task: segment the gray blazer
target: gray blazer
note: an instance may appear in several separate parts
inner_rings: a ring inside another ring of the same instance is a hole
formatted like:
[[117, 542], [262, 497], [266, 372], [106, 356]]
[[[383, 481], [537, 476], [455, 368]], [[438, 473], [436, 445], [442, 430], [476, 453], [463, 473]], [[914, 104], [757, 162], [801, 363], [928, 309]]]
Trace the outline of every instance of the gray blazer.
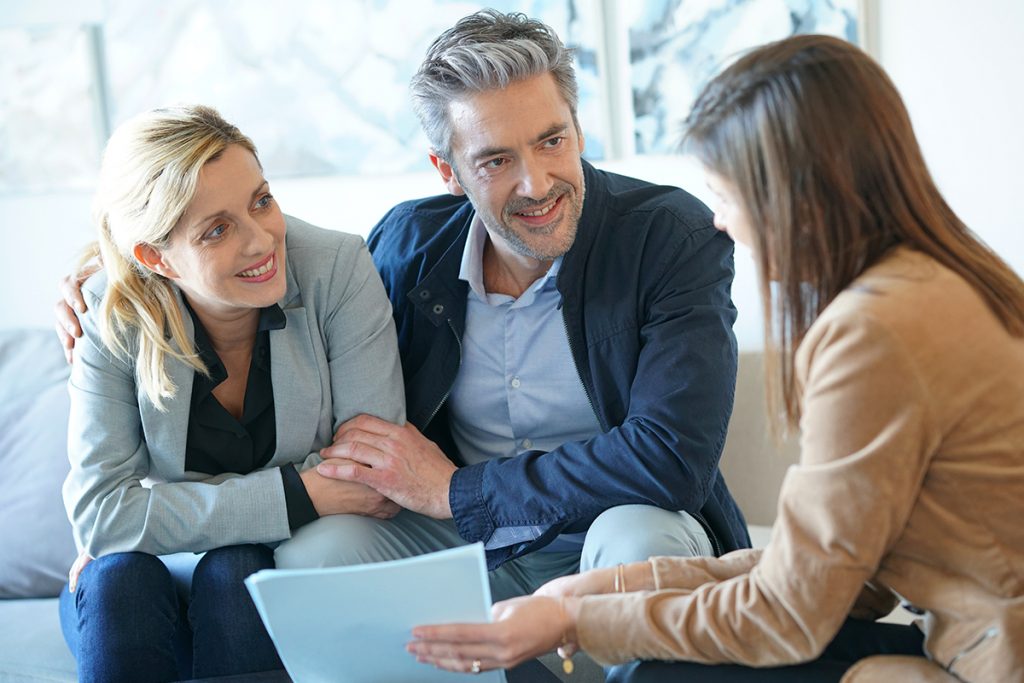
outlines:
[[[72, 465], [62, 492], [78, 546], [94, 557], [116, 552], [139, 551], [159, 555], [185, 551], [197, 552], [233, 544], [274, 542], [290, 537], [280, 466], [294, 462], [301, 470], [319, 463], [318, 449], [330, 444], [337, 425], [364, 412], [404, 423], [404, 392], [391, 307], [363, 241], [357, 236], [319, 229], [287, 216], [286, 259], [287, 292], [280, 304], [288, 320], [285, 329], [270, 331], [272, 377], [276, 413], [277, 449], [266, 468], [244, 475], [228, 473], [215, 476], [184, 470], [189, 410], [194, 370], [173, 359], [167, 368], [178, 391], [160, 413], [136, 384], [134, 363], [114, 357], [101, 341], [96, 318], [107, 281], [101, 272], [82, 287], [89, 309], [81, 318], [84, 335], [76, 345], [70, 382], [69, 456]], [[183, 318], [190, 334], [195, 333], [189, 316], [182, 307]]]

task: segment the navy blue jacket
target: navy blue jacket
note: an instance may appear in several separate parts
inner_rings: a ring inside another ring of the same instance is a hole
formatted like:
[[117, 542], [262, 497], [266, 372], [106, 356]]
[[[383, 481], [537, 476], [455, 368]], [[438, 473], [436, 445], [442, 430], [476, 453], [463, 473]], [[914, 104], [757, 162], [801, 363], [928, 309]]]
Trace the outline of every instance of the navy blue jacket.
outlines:
[[[575, 242], [565, 256], [556, 281], [573, 359], [603, 432], [589, 441], [567, 443], [548, 453], [536, 451], [459, 468], [451, 481], [450, 502], [458, 532], [469, 542], [486, 541], [497, 527], [541, 526], [543, 534], [531, 542], [487, 551], [490, 568], [543, 546], [560, 533], [583, 532], [602, 511], [622, 504], [644, 504], [691, 513], [702, 522], [719, 554], [750, 545], [745, 523], [717, 468], [734, 398], [737, 352], [732, 327], [736, 313], [729, 294], [733, 275], [733, 243], [713, 227], [711, 213], [700, 201], [683, 191], [600, 171], [583, 162], [587, 192]], [[446, 403], [460, 366], [469, 285], [458, 278], [464, 246], [474, 211], [467, 198], [445, 195], [402, 203], [388, 212], [371, 233], [367, 241], [393, 306], [405, 381], [408, 419], [458, 464], [463, 463], [451, 436]]]

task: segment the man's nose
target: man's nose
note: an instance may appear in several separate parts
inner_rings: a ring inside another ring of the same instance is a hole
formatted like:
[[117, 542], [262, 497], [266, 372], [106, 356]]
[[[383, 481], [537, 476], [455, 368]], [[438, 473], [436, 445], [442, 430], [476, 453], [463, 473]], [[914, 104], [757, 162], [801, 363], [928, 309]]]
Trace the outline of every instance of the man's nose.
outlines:
[[537, 200], [545, 198], [550, 191], [554, 182], [543, 163], [531, 159], [527, 159], [521, 164], [519, 186], [519, 192], [521, 196]]

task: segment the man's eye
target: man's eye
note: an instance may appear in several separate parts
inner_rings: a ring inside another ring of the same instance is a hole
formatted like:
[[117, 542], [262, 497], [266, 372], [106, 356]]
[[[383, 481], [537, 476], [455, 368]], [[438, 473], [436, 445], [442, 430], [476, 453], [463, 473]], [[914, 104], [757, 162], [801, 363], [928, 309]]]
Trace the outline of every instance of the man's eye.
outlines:
[[257, 201], [255, 206], [260, 209], [268, 207], [273, 201], [273, 196], [269, 194], [266, 194]]
[[507, 160], [504, 158], [499, 157], [487, 161], [482, 165], [488, 169], [495, 169], [505, 164]]
[[564, 137], [559, 136], [545, 140], [544, 145], [549, 148], [554, 148], [559, 146], [564, 141]]

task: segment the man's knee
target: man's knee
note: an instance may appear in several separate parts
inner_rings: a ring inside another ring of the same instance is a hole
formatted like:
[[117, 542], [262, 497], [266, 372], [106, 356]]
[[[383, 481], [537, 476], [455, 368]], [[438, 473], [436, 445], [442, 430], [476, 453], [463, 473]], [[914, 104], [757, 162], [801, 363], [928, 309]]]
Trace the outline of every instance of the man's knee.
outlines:
[[358, 515], [331, 515], [319, 519], [301, 528], [288, 540], [282, 543], [275, 551], [275, 563], [278, 568], [296, 568], [346, 566], [386, 560], [396, 558], [395, 550], [389, 542], [386, 525], [390, 524], [390, 520], [381, 520]]
[[706, 533], [700, 523], [688, 513], [665, 510], [648, 505], [626, 505], [608, 509], [596, 518], [587, 533], [581, 557], [581, 571], [624, 563], [643, 561], [656, 555], [697, 556], [713, 554], [712, 547]]

